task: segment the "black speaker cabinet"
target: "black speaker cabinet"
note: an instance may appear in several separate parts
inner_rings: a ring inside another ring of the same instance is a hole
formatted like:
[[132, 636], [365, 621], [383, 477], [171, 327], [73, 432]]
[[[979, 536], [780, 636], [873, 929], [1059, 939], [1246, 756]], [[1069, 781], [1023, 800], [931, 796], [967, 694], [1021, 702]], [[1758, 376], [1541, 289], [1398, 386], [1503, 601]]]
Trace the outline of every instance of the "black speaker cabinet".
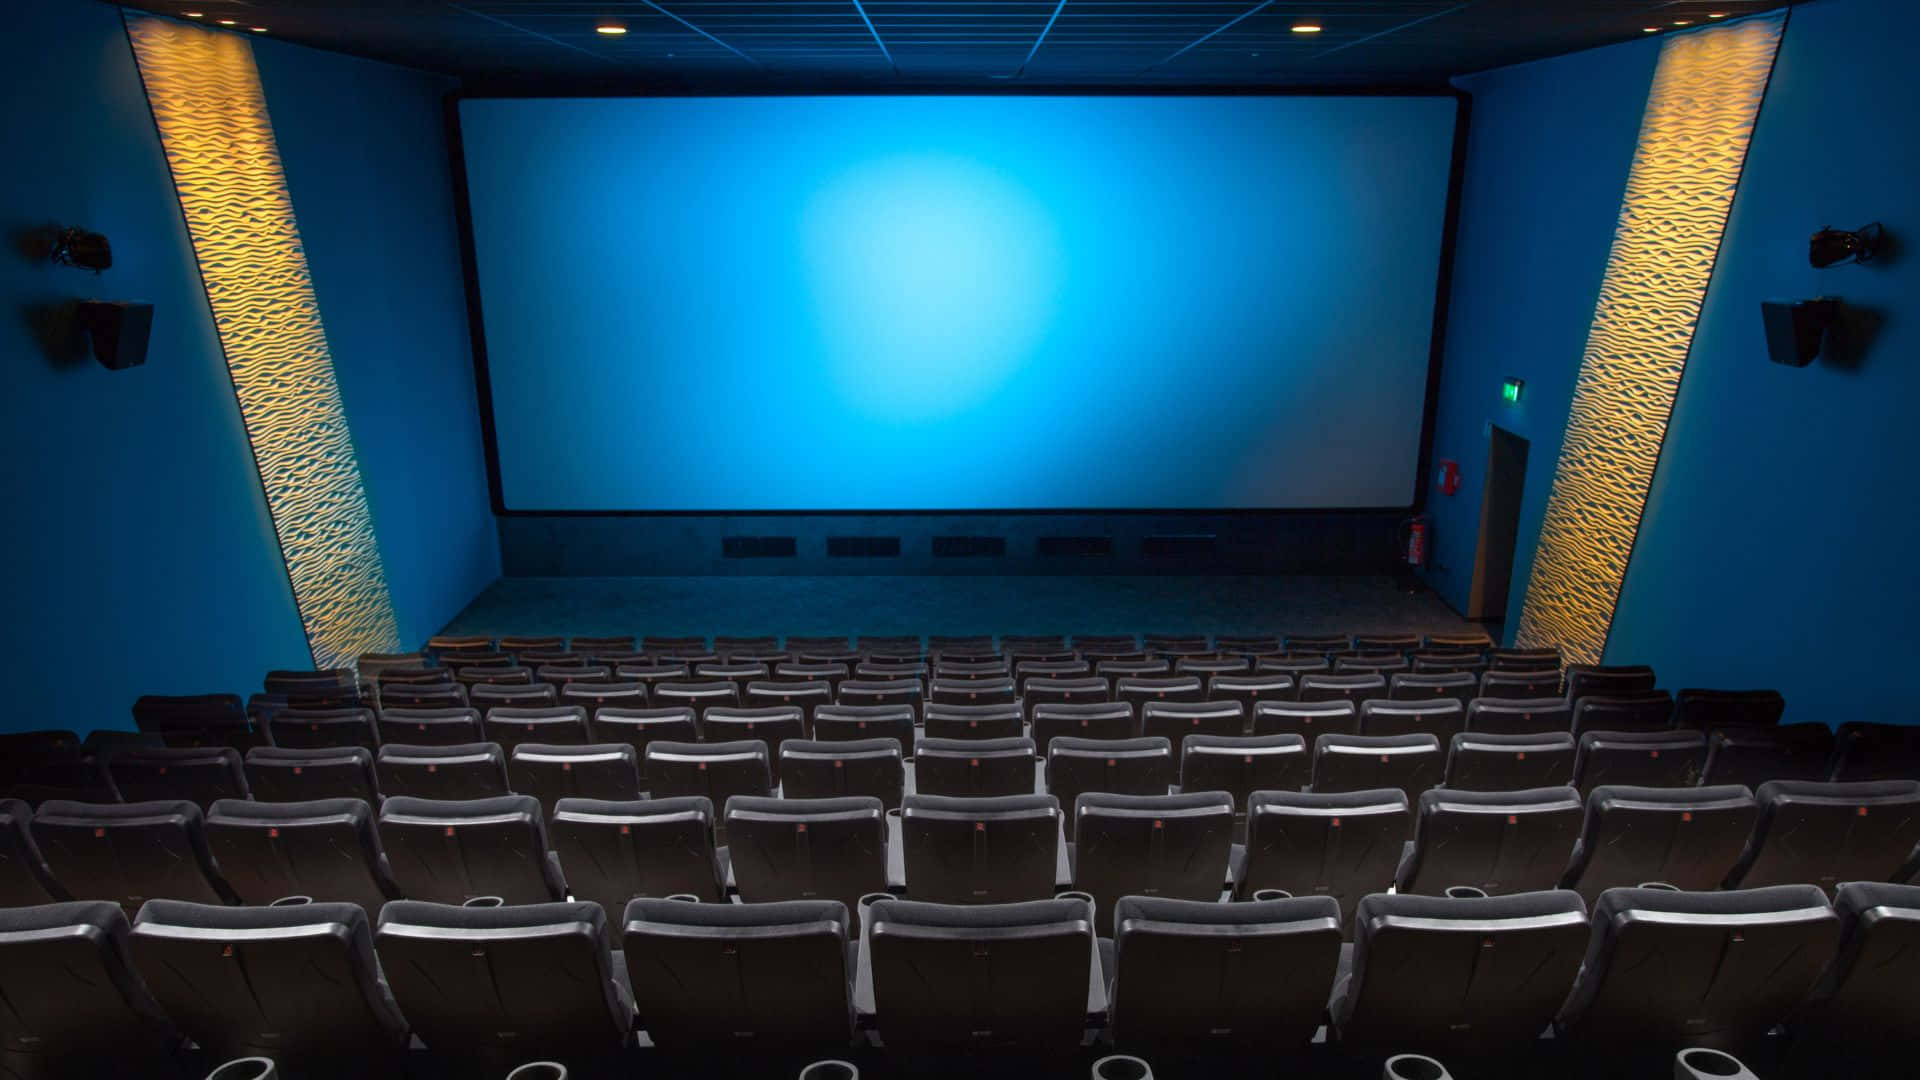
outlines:
[[1771, 300], [1762, 302], [1763, 321], [1770, 358], [1775, 363], [1798, 367], [1805, 367], [1822, 351], [1827, 335], [1838, 319], [1840, 303], [1837, 298], [1825, 297], [1808, 300]]
[[153, 314], [153, 304], [128, 301], [82, 301], [80, 307], [81, 323], [89, 333], [96, 358], [109, 370], [121, 370], [145, 364]]

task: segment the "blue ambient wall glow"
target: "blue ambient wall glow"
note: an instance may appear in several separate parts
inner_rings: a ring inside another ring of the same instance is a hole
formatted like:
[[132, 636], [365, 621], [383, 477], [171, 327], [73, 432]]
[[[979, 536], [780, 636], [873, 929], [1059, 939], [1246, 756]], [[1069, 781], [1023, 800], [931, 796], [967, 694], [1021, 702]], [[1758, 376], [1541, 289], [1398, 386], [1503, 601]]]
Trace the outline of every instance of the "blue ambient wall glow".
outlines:
[[1456, 104], [1450, 97], [791, 98], [463, 100], [461, 113], [504, 507], [514, 510], [684, 510], [1393, 507], [1409, 504], [1414, 484]]

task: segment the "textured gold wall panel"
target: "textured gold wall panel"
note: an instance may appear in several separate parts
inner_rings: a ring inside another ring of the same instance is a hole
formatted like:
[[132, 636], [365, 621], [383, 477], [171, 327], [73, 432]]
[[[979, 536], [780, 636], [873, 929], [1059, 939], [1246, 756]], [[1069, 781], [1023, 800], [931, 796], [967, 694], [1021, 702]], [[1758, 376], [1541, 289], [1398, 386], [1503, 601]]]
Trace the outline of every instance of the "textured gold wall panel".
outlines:
[[128, 13], [128, 30], [186, 221], [314, 661], [320, 667], [351, 666], [362, 651], [392, 651], [398, 647], [396, 623], [368, 506], [292, 204], [250, 43], [241, 36]]
[[1522, 647], [1558, 645], [1569, 662], [1596, 663], [1601, 658], [1698, 319], [1786, 18], [1783, 12], [1668, 37], [1662, 48], [1582, 364], [1516, 637]]

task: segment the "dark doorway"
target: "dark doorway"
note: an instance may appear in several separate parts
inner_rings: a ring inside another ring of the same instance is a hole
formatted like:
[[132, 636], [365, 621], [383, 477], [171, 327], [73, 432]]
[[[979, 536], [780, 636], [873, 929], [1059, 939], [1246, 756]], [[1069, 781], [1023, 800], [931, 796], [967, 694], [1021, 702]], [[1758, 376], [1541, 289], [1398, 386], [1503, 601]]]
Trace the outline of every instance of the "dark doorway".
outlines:
[[1489, 447], [1473, 576], [1466, 615], [1470, 619], [1498, 621], [1506, 618], [1529, 447], [1529, 441], [1498, 427], [1490, 426]]

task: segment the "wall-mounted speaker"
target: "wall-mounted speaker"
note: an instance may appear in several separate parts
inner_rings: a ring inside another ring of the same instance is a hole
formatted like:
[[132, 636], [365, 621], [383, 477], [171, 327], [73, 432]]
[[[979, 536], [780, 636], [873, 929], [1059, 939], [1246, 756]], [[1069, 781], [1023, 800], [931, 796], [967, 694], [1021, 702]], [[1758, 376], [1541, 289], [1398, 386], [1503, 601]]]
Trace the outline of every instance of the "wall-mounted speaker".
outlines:
[[1827, 336], [1838, 320], [1840, 301], [1832, 296], [1807, 300], [1771, 300], [1762, 302], [1763, 321], [1770, 360], [1776, 363], [1796, 367], [1804, 367], [1820, 354], [1826, 342]]
[[80, 323], [88, 331], [94, 354], [101, 364], [111, 370], [121, 370], [145, 364], [153, 315], [153, 304], [130, 301], [88, 301], [80, 302]]

